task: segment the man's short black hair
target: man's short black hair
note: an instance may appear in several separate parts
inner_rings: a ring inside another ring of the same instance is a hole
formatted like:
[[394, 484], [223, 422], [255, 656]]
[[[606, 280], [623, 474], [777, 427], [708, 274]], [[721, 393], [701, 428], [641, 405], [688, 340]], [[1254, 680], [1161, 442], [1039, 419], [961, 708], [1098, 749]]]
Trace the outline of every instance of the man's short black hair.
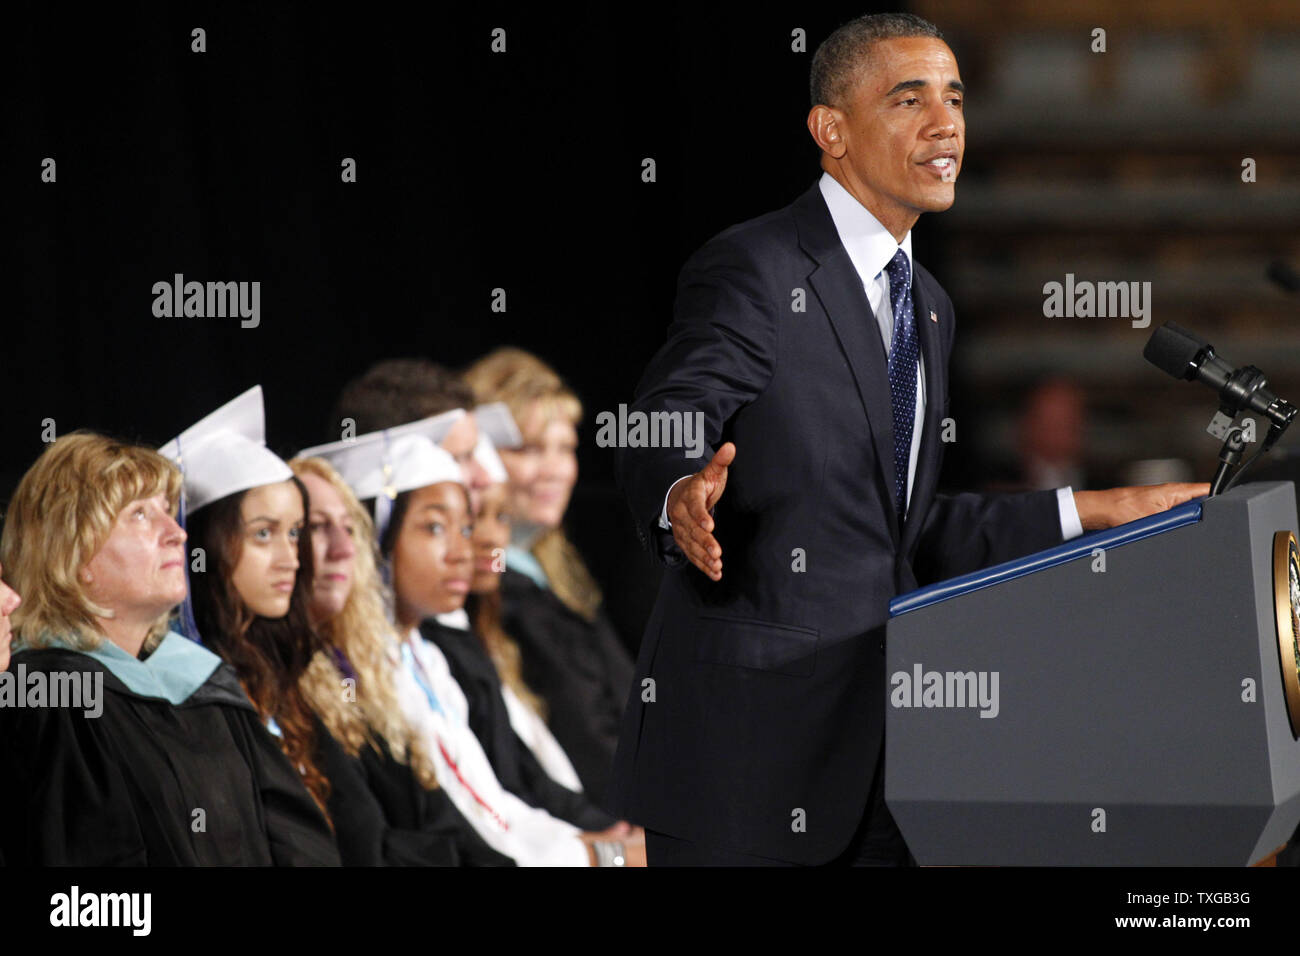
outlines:
[[839, 27], [819, 45], [812, 60], [810, 83], [811, 106], [822, 104], [843, 109], [868, 63], [868, 52], [877, 41], [915, 37], [929, 37], [941, 40], [945, 39], [937, 27], [920, 17], [906, 13], [886, 13], [861, 16]]
[[386, 359], [370, 367], [362, 376], [349, 382], [342, 391], [336, 404], [329, 431], [336, 433], [343, 419], [352, 418], [357, 435], [396, 426], [459, 408], [470, 410], [475, 406], [473, 392], [458, 374], [424, 358]]

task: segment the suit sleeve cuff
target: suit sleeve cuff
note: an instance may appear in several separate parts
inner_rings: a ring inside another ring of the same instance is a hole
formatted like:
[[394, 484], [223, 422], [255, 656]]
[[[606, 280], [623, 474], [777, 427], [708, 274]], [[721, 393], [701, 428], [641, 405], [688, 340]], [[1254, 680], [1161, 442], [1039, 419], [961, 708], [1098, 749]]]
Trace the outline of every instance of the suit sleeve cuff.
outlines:
[[1068, 541], [1083, 534], [1083, 530], [1074, 500], [1071, 486], [1057, 489], [1058, 505], [1063, 541]]

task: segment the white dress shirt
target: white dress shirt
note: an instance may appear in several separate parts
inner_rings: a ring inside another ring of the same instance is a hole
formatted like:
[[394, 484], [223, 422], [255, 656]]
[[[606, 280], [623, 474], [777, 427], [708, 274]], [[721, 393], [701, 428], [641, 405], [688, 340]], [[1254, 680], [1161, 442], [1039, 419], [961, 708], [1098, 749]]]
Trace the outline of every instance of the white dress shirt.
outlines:
[[[829, 173], [824, 172], [818, 184], [842, 244], [863, 285], [870, 308], [878, 324], [886, 356], [891, 352], [894, 325], [888, 273], [884, 270], [900, 248], [909, 261], [909, 275], [913, 275], [910, 229], [900, 245], [883, 225]], [[917, 359], [917, 396], [907, 478], [907, 502], [909, 509], [921, 441], [926, 403], [924, 361]], [[1082, 535], [1083, 531], [1070, 487], [1056, 489], [1063, 541]], [[659, 522], [661, 529], [672, 529], [666, 510], [668, 497], [676, 483], [692, 475], [684, 475], [667, 490]]]
[[[862, 280], [869, 306], [877, 321], [887, 358], [891, 352], [894, 328], [888, 272], [884, 270], [901, 248], [907, 258], [910, 278], [912, 272], [912, 255], [910, 230], [899, 245], [883, 225], [837, 181], [827, 173], [823, 173], [819, 186], [841, 240], [856, 271]], [[924, 363], [918, 356], [916, 400], [907, 478], [907, 503], [910, 508], [912, 490], [917, 464], [926, 403]]]

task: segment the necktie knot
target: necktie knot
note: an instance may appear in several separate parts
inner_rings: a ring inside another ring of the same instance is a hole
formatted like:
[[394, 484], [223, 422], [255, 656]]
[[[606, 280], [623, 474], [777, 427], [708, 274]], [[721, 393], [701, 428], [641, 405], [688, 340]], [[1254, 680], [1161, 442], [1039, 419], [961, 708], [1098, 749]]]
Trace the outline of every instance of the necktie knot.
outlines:
[[905, 252], [900, 247], [886, 267], [890, 285], [892, 304], [896, 304], [903, 291], [910, 290], [910, 263]]

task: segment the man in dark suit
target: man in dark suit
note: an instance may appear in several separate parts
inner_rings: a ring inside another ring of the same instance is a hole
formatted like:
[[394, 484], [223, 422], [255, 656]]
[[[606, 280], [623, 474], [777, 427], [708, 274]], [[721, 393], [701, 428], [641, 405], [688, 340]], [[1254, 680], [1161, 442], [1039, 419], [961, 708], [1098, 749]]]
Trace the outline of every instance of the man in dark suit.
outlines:
[[1151, 514], [1209, 490], [1207, 485], [1178, 485], [1073, 493], [1068, 489], [996, 497], [936, 494], [954, 329], [953, 304], [933, 277], [911, 259], [910, 229], [921, 213], [950, 207], [964, 147], [963, 89], [953, 54], [933, 26], [911, 15], [884, 15], [854, 20], [831, 35], [814, 56], [809, 131], [822, 150], [823, 178], [790, 206], [721, 232], [683, 266], [669, 338], [645, 371], [629, 413], [675, 413], [702, 422], [709, 463], [699, 472], [680, 447], [628, 447], [619, 452], [618, 473], [642, 538], [669, 566], [643, 640], [616, 759], [610, 810], [646, 826], [649, 864], [906, 863], [910, 857], [883, 801], [884, 631], [890, 598], [915, 586], [1059, 544], [1066, 537]]

